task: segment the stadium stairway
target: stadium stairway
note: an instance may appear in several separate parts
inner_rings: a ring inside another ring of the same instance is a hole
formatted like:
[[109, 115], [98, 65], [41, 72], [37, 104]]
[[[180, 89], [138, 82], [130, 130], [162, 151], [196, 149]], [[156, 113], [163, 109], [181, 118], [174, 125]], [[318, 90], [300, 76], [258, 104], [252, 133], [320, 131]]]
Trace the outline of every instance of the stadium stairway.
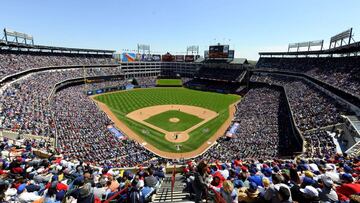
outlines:
[[194, 201], [190, 201], [189, 198], [189, 193], [184, 192], [185, 186], [182, 180], [182, 176], [180, 175], [176, 175], [175, 178], [173, 197], [171, 197], [171, 175], [165, 177], [159, 188], [156, 193], [152, 198], [152, 202], [159, 202], [168, 203], [172, 202], [185, 203], [194, 203]]

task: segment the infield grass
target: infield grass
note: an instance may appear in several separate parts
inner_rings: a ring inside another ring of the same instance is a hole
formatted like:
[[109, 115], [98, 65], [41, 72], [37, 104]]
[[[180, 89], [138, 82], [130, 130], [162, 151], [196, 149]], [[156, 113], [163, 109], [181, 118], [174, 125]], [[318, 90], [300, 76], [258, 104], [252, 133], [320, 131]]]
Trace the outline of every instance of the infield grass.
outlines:
[[[151, 124], [170, 132], [184, 131], [197, 124], [204, 120], [196, 116], [192, 115], [176, 110], [170, 110], [165, 112], [152, 116], [144, 121]], [[179, 119], [179, 121], [175, 123], [170, 121], [171, 118], [175, 118]]]
[[[165, 88], [149, 88], [115, 92], [96, 96], [95, 99], [107, 105], [109, 108], [117, 117], [120, 120], [136, 133], [144, 139], [145, 141], [163, 151], [176, 153], [189, 152], [194, 150], [201, 146], [207, 140], [214, 135], [214, 134], [221, 126], [225, 122], [229, 115], [228, 107], [240, 99], [240, 96], [236, 95], [200, 91], [188, 89], [180, 87], [169, 87]], [[131, 119], [125, 116], [127, 114], [141, 108], [158, 105], [168, 105], [171, 104], [175, 104], [196, 106], [205, 108], [217, 112], [219, 115], [215, 118], [202, 125], [189, 133], [190, 138], [186, 141], [181, 143], [173, 143], [166, 140], [164, 134]], [[181, 146], [180, 150], [176, 150], [176, 145], [180, 144]]]

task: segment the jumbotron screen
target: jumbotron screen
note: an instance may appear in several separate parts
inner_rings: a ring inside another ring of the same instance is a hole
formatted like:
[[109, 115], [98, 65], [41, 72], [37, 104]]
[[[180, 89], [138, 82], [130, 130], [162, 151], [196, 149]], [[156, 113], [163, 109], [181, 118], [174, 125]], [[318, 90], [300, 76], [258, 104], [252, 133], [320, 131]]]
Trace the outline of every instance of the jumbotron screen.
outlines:
[[209, 49], [209, 58], [228, 58], [229, 50], [229, 45], [213, 45], [215, 46], [210, 46]]

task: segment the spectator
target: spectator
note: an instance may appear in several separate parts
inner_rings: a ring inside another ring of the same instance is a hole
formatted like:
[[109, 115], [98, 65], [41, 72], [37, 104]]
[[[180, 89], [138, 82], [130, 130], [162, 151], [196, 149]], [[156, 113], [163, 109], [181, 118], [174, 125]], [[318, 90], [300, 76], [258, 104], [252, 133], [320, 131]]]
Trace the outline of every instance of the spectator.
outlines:
[[205, 179], [207, 178], [208, 174], [207, 175], [208, 165], [203, 161], [199, 163], [196, 169], [196, 171], [194, 175], [194, 181], [193, 179], [192, 186], [194, 192], [195, 190], [195, 202], [197, 203], [201, 202], [202, 197], [206, 189], [207, 183], [206, 185]]
[[351, 174], [345, 173], [341, 175], [341, 177], [342, 185], [336, 188], [336, 192], [338, 195], [340, 201], [348, 201], [351, 195], [358, 194], [360, 193], [360, 184], [353, 181], [353, 176], [352, 178]]
[[146, 179], [144, 181], [146, 186], [154, 188], [158, 183], [158, 179], [153, 175], [153, 171], [150, 167], [148, 170], [148, 176], [144, 178]]
[[336, 192], [333, 188], [333, 182], [330, 177], [325, 176], [327, 175], [322, 175], [320, 180], [319, 178], [319, 180], [321, 188], [321, 190], [319, 194], [320, 201], [327, 202], [337, 202], [338, 200], [338, 196]]
[[251, 182], [249, 186], [249, 188], [245, 187], [240, 188], [239, 190], [238, 201], [241, 202], [248, 203], [252, 203], [259, 202], [260, 201], [258, 188], [256, 184], [257, 183]]

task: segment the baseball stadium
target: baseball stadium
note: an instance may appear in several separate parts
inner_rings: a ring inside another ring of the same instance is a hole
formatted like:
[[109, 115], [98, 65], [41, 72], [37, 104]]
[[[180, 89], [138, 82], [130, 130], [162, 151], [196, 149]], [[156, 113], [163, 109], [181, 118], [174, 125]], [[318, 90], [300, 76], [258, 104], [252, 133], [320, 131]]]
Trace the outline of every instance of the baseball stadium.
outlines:
[[[125, 37], [113, 24], [116, 20], [108, 18], [99, 23], [92, 14], [79, 11], [80, 6], [74, 3], [69, 15], [78, 23], [79, 12], [94, 20], [86, 31], [93, 41], [78, 38], [73, 31], [71, 37], [50, 31], [58, 26], [73, 26], [65, 15], [53, 20], [60, 25], [49, 24], [49, 28], [36, 23], [38, 30], [21, 23], [22, 19], [5, 20], [0, 38], [0, 202], [18, 202], [57, 203], [64, 202], [95, 203], [203, 202], [222, 203], [291, 203], [341, 203], [360, 202], [360, 44], [355, 33], [360, 27], [348, 27], [342, 30], [341, 25], [290, 36], [281, 42], [281, 48], [256, 51], [256, 58], [245, 57], [253, 49], [229, 40], [216, 39], [206, 43], [198, 38], [200, 45], [183, 43], [179, 52], [178, 43], [156, 35], [175, 33], [172, 20], [163, 18], [165, 30], [156, 30], [154, 35], [162, 40], [161, 46], [154, 43], [137, 43], [135, 39], [151, 41], [152, 27], [123, 30], [134, 35]], [[103, 27], [103, 23], [120, 32], [114, 41], [124, 43], [117, 45], [103, 37], [103, 30], [91, 31], [93, 26]], [[154, 19], [165, 14], [175, 18], [177, 11], [156, 9], [148, 15], [140, 12], [139, 16]], [[270, 39], [277, 40], [273, 33], [258, 34], [261, 38], [253, 44], [269, 44]], [[86, 46], [100, 45], [95, 49], [71, 47], [75, 39]], [[251, 34], [234, 29], [234, 35], [252, 39]], [[112, 9], [121, 5], [114, 2], [114, 8], [106, 4], [107, 12], [98, 11], [113, 17]], [[31, 32], [20, 32], [7, 27], [12, 25]], [[65, 10], [63, 3], [46, 3], [45, 7], [54, 4]], [[194, 28], [202, 25], [190, 23], [194, 35], [199, 31]], [[185, 32], [172, 37], [184, 39], [188, 36]], [[37, 13], [32, 18], [49, 22]], [[92, 2], [86, 8], [92, 10], [99, 4]], [[207, 22], [203, 22], [215, 30], [223, 29]], [[233, 11], [227, 4], [218, 7]], [[212, 37], [204, 27], [204, 37]], [[244, 12], [229, 14], [244, 17]], [[217, 3], [210, 1], [209, 6], [216, 8]], [[300, 25], [316, 23], [303, 20]], [[56, 14], [58, 10], [50, 6], [49, 10]], [[320, 40], [313, 40], [309, 36], [316, 38], [328, 37]], [[283, 28], [274, 32], [288, 32]], [[178, 8], [187, 12], [189, 8]], [[259, 19], [261, 26], [267, 26]], [[176, 21], [177, 26], [184, 26]], [[270, 7], [274, 4], [264, 3]]]

